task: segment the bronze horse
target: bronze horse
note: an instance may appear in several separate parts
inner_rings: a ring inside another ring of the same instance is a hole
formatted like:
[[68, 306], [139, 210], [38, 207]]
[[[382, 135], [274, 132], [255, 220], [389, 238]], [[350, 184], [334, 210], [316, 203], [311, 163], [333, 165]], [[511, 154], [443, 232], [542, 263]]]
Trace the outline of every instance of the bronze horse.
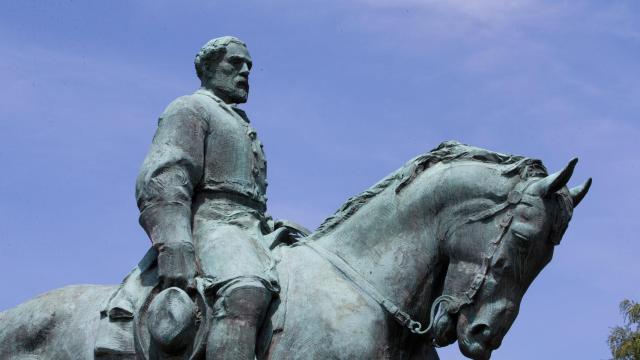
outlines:
[[[566, 186], [577, 160], [573, 160], [560, 172], [548, 176], [540, 161], [522, 157], [505, 155], [448, 141], [430, 152], [417, 157], [360, 195], [350, 199], [314, 233], [292, 245], [275, 247], [274, 255], [282, 284], [282, 291], [261, 331], [257, 353], [259, 359], [438, 359], [433, 346], [445, 346], [457, 341], [463, 354], [471, 359], [489, 359], [516, 318], [522, 297], [535, 277], [549, 261], [567, 226], [573, 211], [588, 191], [591, 181], [569, 191]], [[55, 290], [0, 314], [0, 359], [93, 359], [100, 311], [117, 286], [81, 285]]]

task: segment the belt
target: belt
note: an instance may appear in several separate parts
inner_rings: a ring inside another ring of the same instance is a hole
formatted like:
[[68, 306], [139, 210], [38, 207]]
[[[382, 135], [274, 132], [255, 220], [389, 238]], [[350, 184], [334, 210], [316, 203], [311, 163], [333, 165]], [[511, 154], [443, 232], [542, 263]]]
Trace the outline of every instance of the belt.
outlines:
[[197, 192], [195, 197], [196, 203], [202, 203], [208, 200], [226, 200], [238, 204], [251, 208], [260, 212], [266, 212], [266, 204], [239, 193], [226, 191], [202, 190]]

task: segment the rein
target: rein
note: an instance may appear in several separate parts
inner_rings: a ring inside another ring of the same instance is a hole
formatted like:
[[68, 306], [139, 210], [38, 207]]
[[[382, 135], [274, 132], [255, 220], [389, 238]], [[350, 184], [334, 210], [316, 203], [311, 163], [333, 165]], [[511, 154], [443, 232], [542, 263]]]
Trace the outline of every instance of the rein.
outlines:
[[[499, 225], [502, 229], [496, 238], [490, 242], [488, 251], [483, 258], [481, 270], [474, 275], [472, 283], [462, 296], [442, 295], [435, 299], [430, 310], [428, 327], [424, 328], [420, 322], [415, 320], [407, 313], [378, 291], [375, 286], [357, 272], [354, 268], [338, 255], [312, 242], [304, 241], [297, 243], [308, 247], [330, 263], [365, 294], [372, 298], [402, 326], [407, 328], [414, 334], [423, 335], [430, 332], [434, 324], [434, 319], [439, 306], [443, 303], [448, 303], [447, 311], [451, 313], [457, 313], [463, 306], [472, 304], [477, 293], [487, 276], [492, 260], [509, 228], [513, 219], [513, 210], [507, 210]], [[533, 177], [530, 181], [520, 182], [509, 193], [506, 201], [469, 217], [466, 223], [471, 223], [491, 218], [506, 209], [514, 207], [522, 201], [524, 191], [537, 179]]]
[[388, 298], [382, 295], [375, 287], [344, 260], [334, 253], [326, 249], [311, 242], [301, 242], [301, 244], [311, 248], [321, 257], [328, 261], [348, 279], [358, 287], [365, 294], [372, 298], [388, 312], [401, 326], [406, 327], [414, 333], [418, 333], [422, 326], [420, 322], [413, 320], [407, 312], [403, 311]]

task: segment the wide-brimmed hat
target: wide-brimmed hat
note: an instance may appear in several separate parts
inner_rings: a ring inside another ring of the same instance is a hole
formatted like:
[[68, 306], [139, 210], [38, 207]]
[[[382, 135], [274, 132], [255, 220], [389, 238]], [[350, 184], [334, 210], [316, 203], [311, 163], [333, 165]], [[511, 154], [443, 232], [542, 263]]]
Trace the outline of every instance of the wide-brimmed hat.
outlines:
[[208, 330], [210, 322], [211, 312], [206, 304], [202, 284], [196, 280], [196, 290], [191, 296], [181, 289], [176, 287], [167, 288], [161, 291], [157, 288], [153, 290], [136, 315], [134, 325], [134, 341], [138, 358], [148, 360], [168, 358], [179, 360], [194, 360], [203, 358]]

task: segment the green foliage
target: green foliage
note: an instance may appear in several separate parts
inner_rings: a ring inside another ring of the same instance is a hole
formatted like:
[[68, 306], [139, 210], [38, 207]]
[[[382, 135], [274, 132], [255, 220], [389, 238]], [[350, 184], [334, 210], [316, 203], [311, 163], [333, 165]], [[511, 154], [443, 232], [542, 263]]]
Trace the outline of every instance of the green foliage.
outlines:
[[608, 344], [611, 350], [614, 360], [640, 360], [640, 303], [629, 300], [625, 300], [620, 303], [620, 311], [624, 317], [625, 326], [617, 326], [612, 328], [608, 340]]

